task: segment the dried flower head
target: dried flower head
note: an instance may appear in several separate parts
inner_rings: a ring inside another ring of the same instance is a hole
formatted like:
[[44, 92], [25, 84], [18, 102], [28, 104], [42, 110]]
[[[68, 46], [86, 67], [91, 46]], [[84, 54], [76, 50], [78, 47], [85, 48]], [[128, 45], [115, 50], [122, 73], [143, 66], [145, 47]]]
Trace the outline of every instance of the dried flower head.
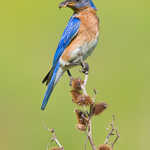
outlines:
[[63, 147], [54, 147], [49, 150], [63, 150]]
[[86, 106], [92, 104], [93, 102], [90, 96], [82, 95], [81, 94], [78, 98], [79, 102], [77, 103], [82, 106], [85, 105]]
[[102, 103], [98, 103], [94, 105], [93, 110], [93, 114], [95, 115], [99, 115], [101, 113], [107, 108], [107, 104], [104, 102], [100, 102]]
[[87, 127], [86, 125], [78, 123], [77, 125], [77, 129], [79, 129], [81, 131], [86, 131]]
[[71, 90], [72, 99], [74, 103], [78, 104], [78, 100], [79, 102], [78, 98], [81, 94], [82, 96], [81, 92], [80, 92], [76, 90]]
[[76, 90], [72, 90], [71, 92], [72, 96], [72, 101], [77, 104], [81, 106], [86, 106], [92, 104], [93, 102], [90, 96], [83, 95], [82, 93]]
[[77, 109], [75, 111], [78, 123], [81, 124], [85, 125], [86, 127], [87, 125], [89, 120], [88, 115], [89, 114], [87, 114], [81, 110]]
[[72, 82], [72, 87], [75, 91], [76, 90], [80, 91], [81, 90], [81, 86], [84, 82], [84, 81], [78, 78], [77, 79], [73, 79]]
[[101, 144], [98, 148], [98, 150], [112, 150], [112, 149], [109, 145], [105, 144]]

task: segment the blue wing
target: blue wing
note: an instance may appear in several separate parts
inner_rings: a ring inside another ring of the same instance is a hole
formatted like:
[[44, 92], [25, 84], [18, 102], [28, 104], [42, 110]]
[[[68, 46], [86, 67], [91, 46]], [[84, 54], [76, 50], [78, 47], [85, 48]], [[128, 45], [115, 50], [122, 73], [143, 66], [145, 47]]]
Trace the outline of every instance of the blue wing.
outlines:
[[77, 18], [73, 16], [72, 16], [69, 21], [67, 26], [64, 31], [60, 41], [57, 48], [56, 52], [54, 56], [53, 65], [51, 69], [47, 75], [45, 77], [42, 82], [44, 83], [45, 81], [48, 86], [47, 90], [44, 97], [42, 104], [41, 109], [44, 110], [47, 104], [49, 97], [50, 97], [54, 87], [56, 83], [56, 76], [58, 76], [57, 79], [57, 81], [59, 77], [60, 78], [63, 73], [63, 72], [60, 67], [59, 61], [58, 61], [60, 57], [64, 51], [67, 46], [69, 45], [73, 38], [77, 35], [80, 25], [80, 20]]
[[71, 40], [77, 35], [80, 25], [80, 19], [75, 17], [76, 16], [72, 16], [69, 21], [68, 24], [63, 33], [60, 41], [57, 48], [54, 56], [52, 68], [51, 69], [45, 77], [42, 82], [43, 83], [47, 82], [46, 83], [47, 86], [50, 80], [56, 65], [57, 65], [57, 63], [60, 57], [64, 51], [66, 47], [70, 44]]
[[75, 37], [79, 29], [80, 25], [80, 19], [73, 16], [72, 16], [69, 21], [68, 24], [63, 33], [61, 39], [59, 43], [56, 51], [54, 57], [53, 61], [53, 65], [54, 67], [57, 63], [60, 57], [64, 51], [66, 47], [70, 44], [71, 40]]

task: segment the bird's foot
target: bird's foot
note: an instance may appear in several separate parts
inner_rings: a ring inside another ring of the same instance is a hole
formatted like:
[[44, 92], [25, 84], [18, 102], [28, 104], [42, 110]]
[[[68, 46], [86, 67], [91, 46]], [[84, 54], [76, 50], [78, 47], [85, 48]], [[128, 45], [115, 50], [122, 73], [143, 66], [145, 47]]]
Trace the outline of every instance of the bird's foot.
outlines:
[[89, 67], [88, 63], [84, 62], [81, 63], [82, 69], [81, 71], [83, 71], [81, 72], [87, 75], [89, 71]]
[[68, 69], [67, 72], [67, 73], [70, 79], [69, 86], [72, 86], [72, 82], [73, 78], [71, 73]]

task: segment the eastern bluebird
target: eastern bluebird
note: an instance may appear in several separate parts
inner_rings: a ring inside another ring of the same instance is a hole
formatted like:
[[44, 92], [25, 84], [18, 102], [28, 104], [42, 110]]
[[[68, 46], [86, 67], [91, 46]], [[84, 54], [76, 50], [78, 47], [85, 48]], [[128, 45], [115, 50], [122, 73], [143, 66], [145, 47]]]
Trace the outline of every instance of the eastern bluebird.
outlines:
[[47, 84], [48, 86], [42, 104], [41, 109], [44, 110], [50, 97], [53, 90], [56, 84], [65, 71], [67, 71], [69, 76], [70, 75], [71, 75], [69, 71], [70, 68], [77, 65], [83, 65], [82, 61], [83, 62], [92, 52], [96, 46], [98, 41], [99, 33], [99, 20], [96, 14], [96, 8], [92, 0], [67, 0], [59, 4], [60, 9], [61, 8], [63, 7], [67, 7], [71, 8], [74, 12], [69, 21], [68, 24], [63, 33], [60, 41], [57, 48], [55, 55], [54, 54], [53, 64], [50, 70], [43, 80], [42, 82]]

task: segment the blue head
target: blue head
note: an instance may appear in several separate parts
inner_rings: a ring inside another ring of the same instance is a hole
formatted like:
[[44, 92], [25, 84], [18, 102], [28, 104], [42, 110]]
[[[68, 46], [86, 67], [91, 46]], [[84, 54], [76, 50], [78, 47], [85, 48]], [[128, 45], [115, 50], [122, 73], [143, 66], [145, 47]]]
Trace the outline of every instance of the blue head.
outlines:
[[85, 9], [89, 7], [95, 9], [96, 11], [96, 8], [93, 2], [91, 1], [93, 0], [65, 0], [64, 2], [60, 3], [59, 8], [66, 7], [68, 7], [76, 11], [77, 10], [81, 10]]

